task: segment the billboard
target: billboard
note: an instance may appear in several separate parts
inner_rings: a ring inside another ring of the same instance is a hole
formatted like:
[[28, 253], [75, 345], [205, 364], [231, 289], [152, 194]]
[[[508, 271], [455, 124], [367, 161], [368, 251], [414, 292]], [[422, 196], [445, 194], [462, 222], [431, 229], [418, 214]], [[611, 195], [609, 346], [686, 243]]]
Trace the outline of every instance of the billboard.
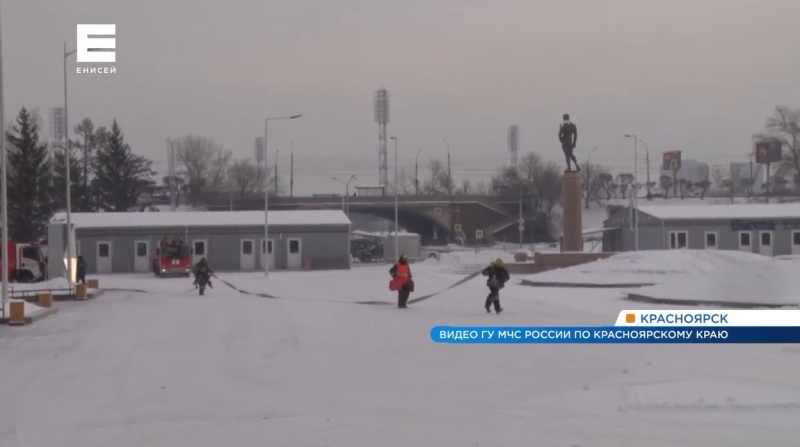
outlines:
[[776, 140], [763, 140], [756, 143], [755, 156], [756, 162], [762, 164], [776, 163], [782, 161], [782, 145], [780, 141]]
[[662, 170], [671, 170], [676, 171], [681, 168], [681, 151], [669, 151], [663, 153], [662, 160]]

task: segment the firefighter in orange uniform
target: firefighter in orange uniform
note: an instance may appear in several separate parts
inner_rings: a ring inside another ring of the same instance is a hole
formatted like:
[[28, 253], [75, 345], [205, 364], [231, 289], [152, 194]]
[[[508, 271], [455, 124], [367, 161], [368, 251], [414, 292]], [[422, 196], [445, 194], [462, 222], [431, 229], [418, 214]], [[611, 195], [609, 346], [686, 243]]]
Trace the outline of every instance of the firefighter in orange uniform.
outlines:
[[398, 290], [398, 308], [407, 308], [407, 304], [411, 291], [413, 291], [413, 282], [409, 264], [406, 255], [401, 255], [398, 261], [390, 270], [391, 277], [402, 281], [402, 285]]

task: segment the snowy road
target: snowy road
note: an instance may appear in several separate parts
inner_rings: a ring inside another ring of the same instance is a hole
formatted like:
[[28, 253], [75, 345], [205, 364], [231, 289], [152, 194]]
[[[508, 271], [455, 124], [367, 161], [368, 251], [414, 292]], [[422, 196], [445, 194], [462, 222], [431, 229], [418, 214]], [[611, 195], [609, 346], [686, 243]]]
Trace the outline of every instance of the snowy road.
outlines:
[[[273, 273], [268, 282], [255, 273], [221, 276], [244, 289], [281, 296], [277, 300], [239, 294], [219, 283], [205, 298], [187, 290], [191, 280], [155, 280], [148, 276], [102, 278], [103, 286], [146, 289], [152, 293], [112, 292], [88, 303], [62, 303], [58, 315], [24, 328], [0, 328], [3, 379], [0, 383], [0, 447], [95, 447], [224, 446], [544, 446], [618, 447], [633, 446], [796, 446], [800, 437], [800, 350], [781, 346], [445, 345], [431, 343], [428, 333], [433, 325], [479, 325], [611, 324], [620, 309], [644, 306], [619, 301], [615, 290], [542, 289], [510, 285], [504, 292], [504, 315], [485, 315], [481, 304], [486, 292], [480, 278], [402, 311], [390, 306], [358, 305], [357, 300], [392, 300], [387, 288], [385, 267], [358, 268], [349, 272]], [[459, 278], [416, 269], [418, 295], [443, 288]]]

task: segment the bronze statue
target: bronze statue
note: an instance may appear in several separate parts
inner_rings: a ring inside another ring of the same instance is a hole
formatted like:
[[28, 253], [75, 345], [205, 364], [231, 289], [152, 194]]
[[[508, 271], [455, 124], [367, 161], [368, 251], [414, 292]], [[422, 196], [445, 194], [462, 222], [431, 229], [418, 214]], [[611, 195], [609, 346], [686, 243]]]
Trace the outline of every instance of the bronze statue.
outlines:
[[575, 124], [571, 122], [569, 114], [563, 114], [563, 121], [560, 126], [559, 131], [559, 140], [561, 143], [567, 164], [567, 168], [566, 172], [572, 172], [571, 162], [574, 162], [577, 172], [580, 172], [580, 168], [577, 160], [573, 153], [574, 148], [576, 147], [577, 135], [577, 128]]

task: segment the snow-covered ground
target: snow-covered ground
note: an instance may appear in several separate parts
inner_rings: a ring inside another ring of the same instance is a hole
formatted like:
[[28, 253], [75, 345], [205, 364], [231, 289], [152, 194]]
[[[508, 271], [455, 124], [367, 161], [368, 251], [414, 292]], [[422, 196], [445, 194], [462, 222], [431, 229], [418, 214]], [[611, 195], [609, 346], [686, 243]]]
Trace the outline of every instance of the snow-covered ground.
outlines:
[[[619, 311], [633, 306], [615, 290], [547, 289], [510, 284], [501, 292], [505, 313], [487, 315], [482, 307], [487, 290], [481, 277], [402, 310], [390, 305], [362, 305], [356, 301], [395, 301], [388, 289], [387, 265], [328, 272], [271, 272], [268, 280], [260, 274], [220, 274], [220, 278], [248, 292], [274, 294], [279, 300], [238, 293], [218, 281], [205, 297], [199, 297], [187, 278], [155, 279], [150, 274], [100, 277], [105, 288], [137, 289], [147, 292], [107, 291], [102, 298], [84, 303], [61, 302], [59, 315], [28, 327], [0, 329], [0, 350], [4, 355], [0, 413], [0, 446], [175, 446], [214, 447], [231, 444], [246, 446], [471, 446], [692, 447], [764, 445], [786, 447], [797, 445], [800, 402], [797, 374], [800, 363], [800, 349], [775, 345], [457, 345], [432, 343], [429, 333], [434, 325], [611, 325]], [[433, 260], [413, 265], [418, 296], [447, 287], [462, 276], [446, 273]], [[487, 260], [463, 257], [460, 262], [479, 264]], [[639, 303], [639, 309], [664, 307]]]
[[745, 253], [748, 257], [742, 257], [743, 261], [752, 258], [752, 262], [726, 262], [723, 268], [718, 265], [699, 274], [685, 275], [681, 278], [672, 278], [660, 284], [636, 290], [636, 293], [652, 298], [679, 301], [720, 301], [730, 303], [745, 303], [795, 306], [800, 305], [800, 268], [797, 263], [778, 260], [753, 254]]
[[657, 284], [682, 282], [688, 277], [699, 277], [701, 281], [710, 278], [709, 274], [714, 273], [724, 274], [732, 269], [741, 273], [748, 271], [748, 267], [760, 264], [771, 266], [778, 264], [785, 266], [793, 264], [785, 261], [777, 261], [771, 258], [746, 252], [722, 250], [717, 251], [703, 250], [656, 250], [652, 251], [627, 252], [616, 254], [606, 259], [589, 263], [525, 276], [524, 280], [547, 283], [582, 284]]
[[44, 290], [69, 289], [70, 285], [66, 278], [56, 278], [46, 281], [34, 283], [9, 283], [9, 291], [21, 291]]

